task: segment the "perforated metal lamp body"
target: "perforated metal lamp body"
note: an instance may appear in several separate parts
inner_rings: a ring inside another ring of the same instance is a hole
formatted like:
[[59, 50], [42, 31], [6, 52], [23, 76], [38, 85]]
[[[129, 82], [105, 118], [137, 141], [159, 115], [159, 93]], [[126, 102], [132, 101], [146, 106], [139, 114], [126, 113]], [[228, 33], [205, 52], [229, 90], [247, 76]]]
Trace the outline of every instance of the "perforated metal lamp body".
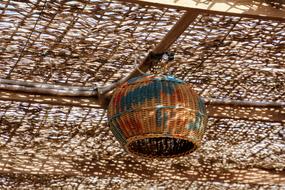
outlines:
[[180, 156], [188, 154], [200, 147], [202, 138], [207, 122], [207, 116], [204, 102], [194, 91], [191, 86], [182, 81], [170, 76], [159, 76], [148, 75], [140, 77], [133, 78], [121, 86], [115, 91], [108, 108], [108, 118], [111, 131], [127, 152], [139, 156], [151, 158], [159, 157], [163, 158]]

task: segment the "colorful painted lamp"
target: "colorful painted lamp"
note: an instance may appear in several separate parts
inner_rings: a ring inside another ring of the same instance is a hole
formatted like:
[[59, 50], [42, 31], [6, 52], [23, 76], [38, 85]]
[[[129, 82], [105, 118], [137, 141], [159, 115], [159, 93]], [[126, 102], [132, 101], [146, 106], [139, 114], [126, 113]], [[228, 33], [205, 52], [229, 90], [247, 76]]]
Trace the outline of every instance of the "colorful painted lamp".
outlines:
[[201, 145], [201, 141], [207, 122], [207, 116], [203, 100], [195, 93], [190, 85], [182, 81], [169, 76], [158, 76], [149, 75], [141, 77], [133, 78], [121, 86], [115, 92], [108, 107], [108, 117], [111, 130], [117, 139], [122, 145], [127, 152], [139, 156], [152, 158], [157, 157], [175, 157], [185, 155], [191, 153]]

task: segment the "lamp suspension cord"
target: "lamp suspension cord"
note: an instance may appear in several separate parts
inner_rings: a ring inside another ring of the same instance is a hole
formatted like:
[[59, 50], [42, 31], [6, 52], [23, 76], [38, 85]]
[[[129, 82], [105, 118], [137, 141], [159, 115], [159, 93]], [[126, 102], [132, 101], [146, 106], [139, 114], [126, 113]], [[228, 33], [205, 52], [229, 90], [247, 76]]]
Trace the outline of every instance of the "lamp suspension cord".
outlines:
[[135, 54], [135, 69], [139, 71], [142, 75], [148, 75], [146, 73], [142, 71], [139, 67], [139, 64], [137, 62], [139, 56], [137, 55], [139, 54]]
[[[157, 73], [154, 74], [156, 75], [163, 75], [165, 74], [170, 75], [171, 73], [171, 63], [168, 63], [174, 60], [174, 53], [170, 52], [163, 52], [165, 53], [154, 54], [152, 55], [154, 60], [156, 60], [156, 66], [158, 66]], [[138, 54], [135, 54], [135, 61], [134, 59], [135, 65], [135, 69], [141, 73], [143, 75], [147, 75], [147, 73], [143, 71], [139, 68], [139, 64], [137, 63], [139, 58]]]

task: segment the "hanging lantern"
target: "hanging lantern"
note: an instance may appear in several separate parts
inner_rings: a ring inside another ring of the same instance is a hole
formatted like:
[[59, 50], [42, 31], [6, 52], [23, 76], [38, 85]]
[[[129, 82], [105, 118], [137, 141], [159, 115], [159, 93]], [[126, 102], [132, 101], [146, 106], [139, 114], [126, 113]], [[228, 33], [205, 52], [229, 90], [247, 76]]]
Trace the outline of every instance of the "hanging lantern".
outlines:
[[204, 103], [200, 97], [195, 93], [190, 85], [182, 81], [169, 76], [156, 76], [148, 75], [131, 79], [116, 90], [110, 102], [108, 110], [108, 117], [111, 130], [116, 138], [122, 145], [127, 152], [144, 157], [175, 157], [185, 155], [191, 153], [201, 145], [201, 141], [207, 121], [207, 117]]

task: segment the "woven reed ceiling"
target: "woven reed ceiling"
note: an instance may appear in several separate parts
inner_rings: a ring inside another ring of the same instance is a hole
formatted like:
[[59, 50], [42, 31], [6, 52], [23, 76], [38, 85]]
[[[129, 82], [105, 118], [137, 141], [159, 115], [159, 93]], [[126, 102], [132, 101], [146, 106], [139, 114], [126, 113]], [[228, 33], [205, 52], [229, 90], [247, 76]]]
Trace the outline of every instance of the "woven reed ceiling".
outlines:
[[[189, 156], [180, 158], [164, 160], [148, 160], [132, 157], [124, 152], [109, 130], [105, 110], [100, 108], [76, 107], [12, 101], [0, 99], [0, 189], [7, 189], [184, 189], [285, 189], [285, 133], [284, 120], [272, 121], [209, 117], [209, 124], [201, 148]], [[120, 1], [86, 0], [2, 0], [0, 4], [0, 78], [4, 79], [76, 86], [100, 86], [110, 84], [117, 81], [135, 69], [135, 59], [139, 63], [161, 40], [185, 12], [180, 10], [128, 3]], [[279, 21], [230, 16], [200, 14], [168, 51], [175, 53], [175, 59], [171, 62], [167, 72], [194, 85], [199, 94], [206, 98], [258, 101], [284, 102], [285, 96], [285, 22]], [[275, 2], [265, 1], [271, 6], [278, 6], [278, 9], [285, 9], [281, 1]], [[284, 115], [285, 107], [278, 110]], [[156, 68], [150, 72], [157, 72]]]

